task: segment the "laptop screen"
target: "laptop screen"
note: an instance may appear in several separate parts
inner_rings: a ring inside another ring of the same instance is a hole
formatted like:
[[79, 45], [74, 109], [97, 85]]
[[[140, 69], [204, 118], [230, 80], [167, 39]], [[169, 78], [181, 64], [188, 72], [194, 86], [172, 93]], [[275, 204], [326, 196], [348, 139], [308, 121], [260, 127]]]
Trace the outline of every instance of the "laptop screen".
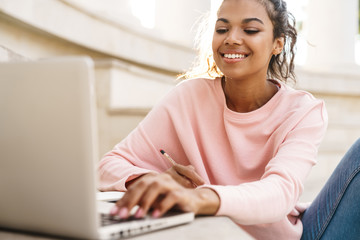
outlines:
[[1, 194], [0, 215], [0, 226], [17, 229], [27, 230], [85, 238], [94, 236], [98, 222], [96, 217], [95, 180], [94, 162], [97, 161], [97, 138], [93, 64], [89, 58], [59, 58], [61, 59], [29, 62], [0, 63], [0, 72], [0, 190]]

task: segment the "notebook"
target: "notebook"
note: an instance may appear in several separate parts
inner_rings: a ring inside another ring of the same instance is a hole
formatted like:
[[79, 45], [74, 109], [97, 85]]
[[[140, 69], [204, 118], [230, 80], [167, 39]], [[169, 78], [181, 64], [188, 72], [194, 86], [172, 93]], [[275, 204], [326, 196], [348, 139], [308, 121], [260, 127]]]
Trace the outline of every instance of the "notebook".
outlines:
[[[93, 62], [90, 58], [82, 57], [70, 57], [26, 62], [0, 63], [0, 227], [73, 238], [92, 239], [108, 239], [126, 237], [190, 222], [194, 219], [194, 213], [173, 213], [166, 217], [157, 219], [148, 218], [131, 221], [120, 221], [109, 219], [107, 214], [113, 203], [103, 199], [96, 200], [96, 163], [98, 159], [96, 109]], [[108, 217], [102, 220], [101, 215]], [[100, 226], [103, 222], [107, 226]]]

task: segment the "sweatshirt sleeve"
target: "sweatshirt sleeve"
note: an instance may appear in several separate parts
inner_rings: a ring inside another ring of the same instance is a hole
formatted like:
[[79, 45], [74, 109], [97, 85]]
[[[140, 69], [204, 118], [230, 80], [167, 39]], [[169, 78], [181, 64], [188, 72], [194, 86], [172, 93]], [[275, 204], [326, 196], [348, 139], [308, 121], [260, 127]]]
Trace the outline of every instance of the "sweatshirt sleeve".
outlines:
[[106, 154], [99, 163], [98, 167], [99, 181], [99, 191], [125, 191], [126, 189], [125, 184], [126, 182], [146, 173], [160, 171], [159, 166], [153, 165], [149, 165], [144, 157], [145, 155], [156, 157], [153, 153], [151, 142], [147, 139], [141, 127], [137, 127], [127, 138], [115, 146], [113, 150]]
[[114, 190], [121, 191], [126, 191], [125, 183], [141, 175], [151, 172], [162, 172], [170, 167], [169, 163], [163, 158], [159, 151], [159, 148], [166, 146], [166, 141], [175, 141], [174, 137], [171, 138], [167, 135], [171, 134], [171, 119], [166, 109], [171, 102], [169, 94], [156, 105], [142, 121], [125, 139], [115, 146], [113, 150], [107, 153], [98, 164], [99, 188], [100, 191], [110, 191]]
[[308, 109], [306, 112], [302, 111], [301, 116], [295, 115], [292, 117], [299, 119], [297, 123], [286, 135], [285, 139], [280, 143], [276, 155], [269, 162], [266, 167], [263, 175], [260, 180], [241, 184], [234, 186], [227, 186], [211, 185], [201, 186], [213, 189], [219, 195], [221, 202], [217, 215], [225, 215], [230, 217], [239, 224], [243, 225], [264, 224], [280, 221], [293, 210], [303, 190], [303, 184], [312, 167], [316, 162], [318, 148], [327, 128], [327, 116], [323, 101]]

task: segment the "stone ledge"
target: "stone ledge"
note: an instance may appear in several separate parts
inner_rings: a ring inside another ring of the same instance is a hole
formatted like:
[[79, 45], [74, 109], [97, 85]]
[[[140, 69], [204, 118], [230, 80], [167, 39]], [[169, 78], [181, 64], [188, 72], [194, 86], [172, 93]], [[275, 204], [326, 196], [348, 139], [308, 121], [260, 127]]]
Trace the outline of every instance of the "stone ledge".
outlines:
[[1, 45], [0, 46], [0, 62], [5, 62], [22, 61], [28, 61], [29, 59]]
[[60, 0], [29, 0], [25, 2], [25, 6], [19, 7], [18, 1], [8, 0], [2, 0], [0, 4], [0, 14], [13, 19], [20, 24], [24, 24], [35, 30], [40, 30], [46, 33], [95, 51], [100, 52], [119, 59], [123, 59], [169, 72], [180, 72], [189, 67], [194, 57], [193, 51], [189, 48], [161, 40], [153, 36], [143, 34], [139, 34], [139, 31], [131, 31], [119, 23], [113, 23], [108, 20], [86, 10], [86, 9], [79, 10], [79, 8], [72, 5], [70, 1]]
[[304, 89], [313, 93], [327, 95], [352, 96], [360, 96], [360, 66], [356, 67], [345, 70], [329, 69], [310, 70], [305, 68], [298, 67], [296, 72], [298, 79], [296, 86], [296, 88]]
[[108, 59], [95, 59], [94, 64], [95, 62], [95, 68], [98, 69], [112, 69], [126, 71], [130, 72], [135, 75], [142, 77], [150, 78], [151, 80], [156, 81], [167, 83], [173, 83], [176, 81], [172, 81], [177, 77], [174, 75], [170, 75], [166, 72], [157, 71], [154, 69], [148, 69], [138, 66], [129, 63], [116, 60]]
[[[169, 91], [173, 88], [176, 83], [176, 77], [162, 73], [149, 70], [119, 61], [109, 60], [99, 60], [95, 62], [96, 77], [99, 90], [98, 94], [101, 99], [98, 100], [98, 105], [106, 109], [107, 113], [112, 116], [120, 114], [121, 115], [134, 115], [145, 116], [156, 103]], [[105, 89], [103, 85], [107, 85]]]

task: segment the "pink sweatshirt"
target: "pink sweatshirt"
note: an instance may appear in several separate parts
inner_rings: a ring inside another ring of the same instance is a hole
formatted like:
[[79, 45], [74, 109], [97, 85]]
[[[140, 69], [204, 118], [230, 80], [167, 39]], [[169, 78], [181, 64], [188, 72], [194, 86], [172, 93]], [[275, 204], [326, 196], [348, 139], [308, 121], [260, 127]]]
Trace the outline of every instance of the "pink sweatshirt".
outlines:
[[125, 182], [141, 174], [151, 171], [163, 172], [172, 166], [160, 153], [158, 149], [163, 149], [179, 163], [185, 165], [191, 164], [207, 183], [203, 187], [211, 188], [217, 192], [221, 201], [217, 215], [225, 215], [230, 217], [246, 231], [257, 239], [300, 239], [302, 232], [302, 225], [299, 215], [305, 209], [297, 202], [303, 190], [303, 184], [316, 160], [318, 148], [326, 130], [327, 116], [324, 103], [306, 92], [293, 89], [279, 82], [280, 89], [265, 105], [254, 111], [246, 113], [234, 112], [227, 108], [221, 84], [221, 79], [195, 79], [184, 81], [176, 87], [158, 104], [154, 108], [132, 133], [103, 158], [99, 164], [100, 190], [105, 191], [113, 190], [126, 191]]

